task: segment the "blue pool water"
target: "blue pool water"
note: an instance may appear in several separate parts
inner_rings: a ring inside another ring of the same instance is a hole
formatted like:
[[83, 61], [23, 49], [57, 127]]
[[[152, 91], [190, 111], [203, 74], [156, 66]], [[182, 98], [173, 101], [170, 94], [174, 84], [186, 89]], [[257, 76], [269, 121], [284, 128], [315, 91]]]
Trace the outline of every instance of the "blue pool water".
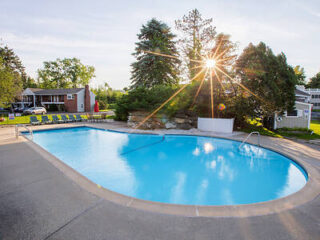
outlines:
[[215, 138], [195, 136], [168, 135], [162, 136], [156, 135], [134, 134], [122, 133], [85, 127], [42, 131], [34, 131], [34, 141], [49, 152], [92, 181], [106, 188], [119, 193], [141, 199], [166, 203], [208, 205], [223, 205], [246, 204], [266, 201], [283, 197], [300, 190], [307, 183], [307, 176], [304, 170], [297, 164], [284, 156], [269, 150], [246, 144], [239, 150], [240, 142]]

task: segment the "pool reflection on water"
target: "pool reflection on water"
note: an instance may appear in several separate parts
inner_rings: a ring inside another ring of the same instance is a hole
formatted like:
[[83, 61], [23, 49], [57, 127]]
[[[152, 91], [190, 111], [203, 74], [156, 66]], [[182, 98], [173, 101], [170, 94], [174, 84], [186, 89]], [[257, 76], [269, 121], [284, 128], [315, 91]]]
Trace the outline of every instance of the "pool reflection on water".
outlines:
[[110, 190], [126, 195], [146, 200], [166, 203], [208, 205], [222, 205], [245, 204], [266, 201], [283, 197], [291, 194], [301, 189], [307, 182], [306, 174], [300, 166], [284, 156], [269, 150], [246, 144], [239, 150], [240, 142], [209, 137], [166, 135], [164, 139], [157, 135], [131, 134], [121, 133], [85, 127], [62, 129], [34, 132], [34, 141], [77, 171], [92, 181]]

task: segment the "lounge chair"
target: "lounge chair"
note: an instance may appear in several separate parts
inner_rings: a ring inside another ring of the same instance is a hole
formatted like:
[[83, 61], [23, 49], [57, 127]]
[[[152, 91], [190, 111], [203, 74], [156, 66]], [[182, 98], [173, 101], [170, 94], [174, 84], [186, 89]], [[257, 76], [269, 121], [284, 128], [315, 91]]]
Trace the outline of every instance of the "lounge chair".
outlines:
[[76, 120], [73, 115], [68, 115], [70, 120], [73, 122], [76, 122]]
[[79, 121], [80, 122], [85, 120], [81, 117], [82, 116], [78, 114], [74, 116], [76, 116], [76, 121]]
[[87, 114], [87, 121], [89, 122], [93, 122], [94, 119], [93, 114]]
[[64, 121], [60, 119], [59, 119], [57, 115], [52, 115], [53, 123], [63, 123]]
[[48, 116], [41, 116], [42, 121], [41, 122], [41, 123], [46, 124], [52, 124], [52, 121], [48, 119]]
[[67, 122], [72, 122], [72, 120], [68, 119], [66, 115], [61, 115], [61, 117], [62, 121], [66, 123]]
[[30, 124], [33, 125], [37, 125], [41, 124], [39, 120], [38, 120], [36, 116], [30, 116]]

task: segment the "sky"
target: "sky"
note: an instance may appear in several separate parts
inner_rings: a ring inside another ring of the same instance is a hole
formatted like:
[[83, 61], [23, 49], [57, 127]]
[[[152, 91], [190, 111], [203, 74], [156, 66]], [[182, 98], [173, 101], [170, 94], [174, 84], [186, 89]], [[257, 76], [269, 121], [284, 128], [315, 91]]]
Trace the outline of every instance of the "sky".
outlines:
[[286, 54], [288, 63], [293, 66], [298, 65], [304, 67], [307, 77], [310, 78], [320, 71], [320, 0], [314, 0], [271, 0], [265, 1], [205, 0], [140, 0], [131, 1], [87, 0], [0, 0], [0, 43], [12, 48], [22, 61], [29, 75], [36, 78], [38, 69], [42, 67], [44, 61], [52, 61], [58, 58], [79, 58], [83, 64], [95, 66], [96, 76], [89, 85], [96, 87], [107, 82], [112, 88], [119, 89], [130, 85], [130, 64], [136, 60], [132, 56], [140, 27], [153, 17], [166, 23], [174, 33], [177, 33], [173, 22], [181, 17], [196, 7], [204, 18], [213, 18], [213, 24], [218, 32], [223, 32], [232, 36], [231, 40], [238, 43], [238, 50], [239, 54], [249, 43], [257, 44], [261, 41], [265, 42], [272, 49], [275, 54], [282, 52]]

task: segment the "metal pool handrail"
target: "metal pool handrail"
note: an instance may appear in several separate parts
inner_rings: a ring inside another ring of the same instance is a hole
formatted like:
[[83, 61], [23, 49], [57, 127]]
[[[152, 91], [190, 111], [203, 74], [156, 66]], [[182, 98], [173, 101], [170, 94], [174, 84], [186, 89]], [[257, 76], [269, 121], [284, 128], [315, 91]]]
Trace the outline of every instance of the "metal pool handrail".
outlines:
[[239, 147], [239, 149], [245, 144], [252, 134], [257, 134], [258, 136], [258, 146], [260, 146], [260, 133], [256, 131], [254, 132], [252, 132], [244, 139]]
[[17, 124], [15, 127], [15, 134], [17, 139], [19, 135], [19, 127], [24, 127], [29, 133], [31, 137], [31, 140], [33, 140], [33, 133], [32, 129], [23, 124]]

